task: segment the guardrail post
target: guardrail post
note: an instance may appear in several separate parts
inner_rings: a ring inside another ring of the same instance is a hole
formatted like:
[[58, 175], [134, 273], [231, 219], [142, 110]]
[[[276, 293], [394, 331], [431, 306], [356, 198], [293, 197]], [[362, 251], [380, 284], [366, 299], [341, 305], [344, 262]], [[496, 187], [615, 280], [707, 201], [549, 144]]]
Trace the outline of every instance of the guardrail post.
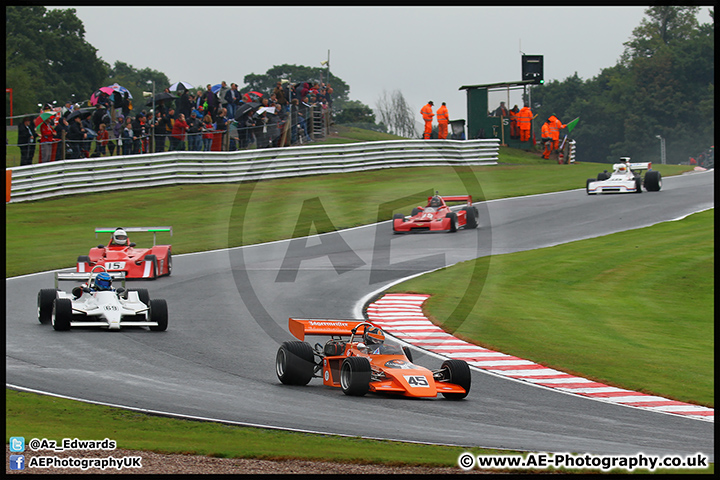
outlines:
[[7, 168], [6, 173], [6, 203], [10, 202], [11, 197], [12, 175], [12, 170]]
[[[88, 161], [70, 159], [62, 162], [51, 162], [14, 168], [12, 174], [12, 197], [10, 203], [49, 198], [78, 193], [189, 183], [216, 183], [226, 181], [254, 181], [266, 178], [289, 178], [299, 174], [310, 175], [364, 171], [377, 169], [416, 166], [462, 165], [497, 165], [499, 139], [450, 141], [433, 144], [425, 141], [408, 139], [376, 142], [330, 145], [311, 145], [292, 148], [273, 148], [272, 153], [254, 149], [232, 152], [172, 152], [99, 158]], [[98, 170], [108, 172], [98, 176]]]

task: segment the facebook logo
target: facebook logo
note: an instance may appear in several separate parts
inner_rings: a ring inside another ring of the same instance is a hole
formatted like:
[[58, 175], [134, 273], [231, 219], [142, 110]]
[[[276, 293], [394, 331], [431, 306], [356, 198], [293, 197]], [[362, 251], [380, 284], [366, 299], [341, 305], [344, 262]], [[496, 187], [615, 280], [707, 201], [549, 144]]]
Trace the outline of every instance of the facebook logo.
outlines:
[[10, 455], [10, 469], [13, 470], [24, 470], [25, 464], [25, 459], [24, 455]]
[[10, 451], [13, 452], [23, 452], [25, 448], [25, 441], [24, 437], [10, 437], [9, 446]]

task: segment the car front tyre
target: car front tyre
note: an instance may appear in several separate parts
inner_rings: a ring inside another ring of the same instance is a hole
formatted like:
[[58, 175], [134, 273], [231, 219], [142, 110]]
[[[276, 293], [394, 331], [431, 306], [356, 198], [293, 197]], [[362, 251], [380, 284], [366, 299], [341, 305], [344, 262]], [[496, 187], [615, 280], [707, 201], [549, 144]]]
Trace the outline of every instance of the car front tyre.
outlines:
[[642, 193], [642, 188], [643, 184], [642, 179], [641, 177], [636, 177], [635, 179], [636, 189], [635, 193]]
[[659, 171], [654, 170], [650, 170], [645, 174], [644, 181], [645, 186], [646, 190], [655, 192], [661, 190], [662, 186], [662, 177]]
[[369, 384], [371, 376], [371, 368], [369, 360], [363, 357], [347, 357], [343, 362], [341, 367], [340, 378], [341, 388], [346, 395], [353, 396], [364, 396], [369, 390]]
[[70, 330], [71, 326], [72, 312], [72, 303], [70, 299], [64, 298], [56, 298], [53, 303], [52, 317], [52, 322], [53, 328], [57, 331], [65, 331]]
[[452, 233], [457, 232], [458, 228], [458, 221], [457, 214], [454, 212], [449, 212], [445, 217], [450, 219], [449, 232]]
[[163, 331], [167, 330], [168, 324], [168, 310], [166, 301], [163, 299], [156, 299], [149, 301], [149, 306], [150, 322], [155, 322], [159, 325], [149, 327], [151, 331]]
[[445, 379], [448, 383], [452, 383], [458, 385], [464, 389], [466, 393], [441, 393], [446, 398], [452, 400], [457, 400], [464, 399], [469, 393], [471, 385], [471, 372], [467, 362], [460, 360], [447, 360], [442, 364], [441, 369], [445, 371]]
[[597, 193], [595, 192], [591, 192], [590, 189], [590, 183], [594, 182], [597, 180], [593, 178], [589, 178], [586, 182], [586, 193], [589, 195], [593, 195]]
[[466, 222], [465, 229], [474, 229], [478, 227], [477, 212], [476, 207], [466, 207], [462, 209], [466, 212]]
[[53, 303], [57, 295], [57, 291], [54, 289], [41, 289], [38, 294], [37, 303], [38, 315], [38, 319], [41, 324], [47, 324], [51, 323], [52, 317]]

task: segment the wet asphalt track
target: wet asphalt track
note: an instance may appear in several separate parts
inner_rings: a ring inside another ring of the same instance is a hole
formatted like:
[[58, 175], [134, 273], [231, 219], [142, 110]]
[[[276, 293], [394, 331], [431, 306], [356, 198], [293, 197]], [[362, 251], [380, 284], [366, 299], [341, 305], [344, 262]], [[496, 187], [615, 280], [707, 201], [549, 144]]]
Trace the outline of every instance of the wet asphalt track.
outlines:
[[[387, 439], [528, 450], [606, 454], [693, 454], [700, 451], [714, 458], [714, 423], [614, 405], [522, 384], [474, 371], [472, 391], [464, 401], [454, 402], [441, 399], [410, 399], [372, 395], [352, 399], [314, 379], [307, 388], [280, 385], [273, 368], [278, 343], [291, 338], [287, 330], [287, 317], [355, 318], [359, 301], [400, 278], [479, 256], [539, 248], [667, 221], [714, 206], [714, 172], [665, 178], [662, 192], [588, 197], [583, 189], [479, 204], [481, 228], [452, 234], [392, 235], [390, 222], [315, 237], [205, 253], [174, 256], [174, 275], [154, 281], [129, 283], [130, 287], [148, 288], [152, 298], [166, 298], [171, 320], [168, 332], [76, 330], [61, 333], [36, 321], [36, 296], [39, 289], [53, 286], [52, 272], [9, 279], [6, 283], [6, 384], [93, 401], [178, 415], [257, 425]], [[482, 300], [482, 277], [457, 288]], [[415, 363], [438, 369], [441, 360], [415, 351]]]

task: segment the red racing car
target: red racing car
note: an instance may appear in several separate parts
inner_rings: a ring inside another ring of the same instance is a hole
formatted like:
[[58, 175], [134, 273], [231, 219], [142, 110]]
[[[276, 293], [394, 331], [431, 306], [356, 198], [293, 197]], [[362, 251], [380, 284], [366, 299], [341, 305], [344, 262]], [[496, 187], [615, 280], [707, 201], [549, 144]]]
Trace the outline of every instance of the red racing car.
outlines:
[[[155, 245], [157, 232], [169, 232], [172, 237], [172, 227], [131, 227], [127, 228], [96, 228], [94, 233], [112, 233], [108, 246], [100, 245], [90, 249], [89, 255], [82, 255], [78, 257], [76, 271], [83, 273], [90, 272], [94, 266], [101, 265], [109, 272], [125, 272], [125, 278], [148, 279], [154, 279], [160, 276], [170, 275], [172, 271], [172, 264], [171, 245]], [[135, 248], [136, 244], [130, 241], [126, 232], [153, 232], [153, 246], [149, 248]]]
[[[395, 234], [423, 231], [438, 231], [455, 232], [460, 228], [473, 229], [478, 227], [478, 209], [472, 205], [472, 199], [471, 195], [440, 196], [436, 193], [433, 197], [428, 197], [427, 207], [419, 206], [413, 209], [411, 215], [407, 217], [401, 214], [395, 214], [393, 218], [393, 230]], [[446, 202], [467, 202], [467, 205], [456, 212], [451, 210]]]

